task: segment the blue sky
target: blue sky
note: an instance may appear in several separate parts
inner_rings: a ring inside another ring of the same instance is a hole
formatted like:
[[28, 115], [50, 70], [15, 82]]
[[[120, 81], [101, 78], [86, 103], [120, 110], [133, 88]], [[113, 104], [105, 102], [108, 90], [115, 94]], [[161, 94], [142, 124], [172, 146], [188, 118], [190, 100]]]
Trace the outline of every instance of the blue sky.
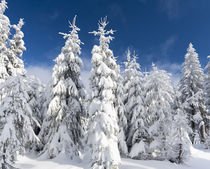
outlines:
[[139, 56], [138, 60], [141, 65], [143, 70], [149, 69], [152, 62], [174, 74], [174, 76], [179, 76], [180, 72], [180, 65], [184, 60], [184, 56], [189, 43], [192, 42], [198, 53], [203, 68], [207, 62], [206, 56], [210, 54], [210, 0], [7, 0], [9, 9], [8, 7], [6, 14], [9, 17], [12, 24], [17, 23], [20, 17], [24, 18], [25, 24], [23, 30], [25, 34], [24, 40], [26, 44], [27, 50], [24, 54], [23, 58], [25, 62], [25, 66], [29, 68], [37, 68], [28, 70], [38, 72], [39, 67], [43, 69], [42, 71], [48, 71], [47, 75], [51, 76], [49, 72], [54, 63], [53, 60], [59, 53], [65, 41], [58, 32], [69, 32], [68, 21], [72, 20], [75, 14], [77, 17], [77, 26], [81, 28], [79, 35], [84, 44], [82, 47], [82, 58], [85, 62], [85, 66], [84, 70], [88, 70], [90, 66], [89, 61], [91, 57], [91, 49], [97, 42], [94, 36], [87, 33], [97, 29], [97, 22], [102, 17], [107, 16], [109, 21], [108, 27], [117, 30], [114, 40], [109, 47], [114, 51], [114, 55], [118, 57], [118, 63], [125, 61], [125, 51], [128, 47], [136, 52]]

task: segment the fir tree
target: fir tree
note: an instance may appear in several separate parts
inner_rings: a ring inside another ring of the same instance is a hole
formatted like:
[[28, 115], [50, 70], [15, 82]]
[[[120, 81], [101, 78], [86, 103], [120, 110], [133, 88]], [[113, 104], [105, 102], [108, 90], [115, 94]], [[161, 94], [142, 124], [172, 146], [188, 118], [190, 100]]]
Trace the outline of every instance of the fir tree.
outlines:
[[[207, 137], [205, 143], [207, 148], [210, 148], [210, 62], [208, 62], [208, 63], [205, 68], [205, 69], [207, 72], [205, 79], [205, 104], [207, 113], [206, 118], [207, 116], [206, 120], [207, 119], [206, 127], [207, 131]], [[208, 59], [210, 59], [210, 56], [208, 56]]]
[[192, 43], [190, 43], [185, 56], [185, 61], [182, 66], [182, 76], [180, 82], [180, 86], [179, 90], [181, 93], [181, 100], [182, 104], [184, 104], [185, 108], [185, 112], [187, 113], [189, 124], [190, 125], [193, 132], [190, 136], [191, 140], [193, 143], [199, 141], [196, 139], [195, 141], [195, 136], [199, 136], [196, 138], [200, 138], [203, 142], [205, 139], [205, 123], [204, 125], [205, 119], [204, 96], [203, 91], [204, 75], [200, 63], [198, 59], [198, 55], [193, 47]]
[[94, 46], [92, 50], [92, 67], [90, 79], [90, 85], [92, 92], [89, 109], [89, 120], [87, 138], [87, 145], [89, 149], [91, 156], [91, 165], [93, 169], [104, 169], [108, 168], [117, 169], [120, 162], [120, 156], [118, 148], [118, 127], [117, 114], [116, 110], [114, 106], [115, 99], [116, 83], [117, 76], [116, 71], [112, 69], [112, 64], [116, 64], [113, 58], [113, 52], [109, 48], [109, 43], [114, 38], [108, 34], [113, 34], [113, 30], [106, 31], [105, 28], [108, 24], [105, 17], [105, 19], [100, 21], [98, 31], [91, 32], [96, 36], [97, 34], [99, 37], [99, 46]]
[[16, 33], [13, 35], [13, 39], [9, 41], [11, 49], [10, 51], [9, 49], [9, 59], [12, 65], [13, 70], [11, 72], [13, 73], [10, 75], [15, 76], [19, 74], [24, 75], [26, 72], [24, 68], [24, 64], [21, 58], [18, 57], [22, 57], [23, 53], [26, 49], [25, 45], [24, 47], [24, 42], [23, 40], [24, 34], [21, 30], [21, 29], [24, 24], [23, 19], [20, 19], [18, 24], [11, 26], [15, 29]]
[[78, 36], [78, 32], [80, 29], [75, 25], [76, 19], [76, 15], [72, 24], [69, 25], [71, 29], [70, 34], [61, 33], [64, 37], [64, 39], [67, 39], [61, 53], [55, 60], [56, 64], [53, 69], [52, 83], [52, 98], [49, 105], [47, 115], [40, 136], [42, 136], [43, 141], [44, 145], [43, 153], [46, 153], [50, 158], [54, 158], [60, 154], [64, 154], [72, 158], [79, 155], [79, 151], [82, 147], [82, 143], [83, 131], [81, 124], [81, 117], [85, 115], [85, 111], [81, 101], [84, 97], [84, 89], [80, 79], [80, 69], [82, 65], [82, 61], [79, 57], [80, 51], [80, 46], [81, 42]]
[[175, 101], [175, 108], [174, 106], [175, 111], [173, 115], [173, 122], [170, 128], [171, 131], [169, 136], [168, 137], [169, 146], [168, 153], [168, 158], [171, 162], [182, 163], [189, 159], [190, 153], [191, 142], [189, 137], [188, 134], [192, 132], [190, 127], [188, 126], [188, 122], [186, 113], [185, 113], [183, 105], [180, 102], [180, 100], [178, 94], [177, 95]]
[[27, 92], [30, 87], [27, 82], [27, 79], [23, 76], [17, 76], [15, 77], [10, 77], [8, 80], [1, 84], [0, 89], [1, 95], [5, 94], [0, 103], [0, 151], [4, 153], [0, 153], [0, 159], [2, 167], [6, 169], [12, 166], [16, 157], [17, 152], [22, 153], [40, 140], [36, 136], [33, 130], [32, 124], [35, 123], [38, 125], [38, 123], [34, 117], [30, 106], [28, 102], [29, 96]]
[[145, 150], [146, 152], [145, 138], [147, 134], [146, 124], [145, 123], [146, 121], [144, 120], [145, 116], [145, 111], [143, 97], [143, 75], [140, 71], [140, 66], [136, 61], [137, 57], [136, 57], [135, 53], [131, 61], [130, 59], [130, 52], [128, 49], [127, 56], [127, 62], [125, 62], [125, 73], [124, 71], [125, 77], [124, 83], [125, 85], [125, 92], [126, 100], [125, 104], [128, 120], [128, 128], [127, 143], [130, 150], [130, 154], [129, 155], [133, 158], [145, 159], [146, 157]]
[[1, 24], [0, 31], [0, 83], [4, 82], [9, 76], [8, 67], [9, 66], [10, 66], [9, 60], [7, 56], [8, 50], [8, 46], [7, 42], [10, 34], [10, 23], [9, 19], [4, 13], [7, 7], [7, 2], [4, 0], [2, 0], [0, 4], [0, 26]]
[[148, 150], [147, 154], [149, 159], [154, 159], [163, 160], [167, 158], [167, 150], [169, 145], [168, 144], [167, 136], [168, 136], [170, 131], [168, 125], [169, 127], [172, 123], [172, 106], [174, 99], [174, 92], [170, 79], [170, 75], [163, 70], [159, 70], [153, 63], [153, 69], [146, 78], [145, 81], [145, 93], [146, 93], [144, 101], [145, 101], [146, 115], [145, 120], [146, 118], [148, 129], [148, 138], [147, 136], [146, 141], [148, 144]]

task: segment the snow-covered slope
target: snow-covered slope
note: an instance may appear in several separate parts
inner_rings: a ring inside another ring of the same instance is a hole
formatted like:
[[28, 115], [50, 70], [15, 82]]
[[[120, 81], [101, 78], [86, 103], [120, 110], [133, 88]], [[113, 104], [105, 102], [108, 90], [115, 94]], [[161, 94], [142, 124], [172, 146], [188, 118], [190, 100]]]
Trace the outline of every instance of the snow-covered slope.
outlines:
[[[199, 149], [191, 148], [192, 156], [189, 161], [185, 164], [181, 165], [174, 164], [167, 161], [146, 161], [136, 160], [126, 159], [122, 159], [122, 164], [120, 168], [121, 169], [210, 169], [210, 150]], [[62, 157], [51, 160], [47, 160], [35, 159], [30, 156], [24, 156], [26, 157], [19, 156], [16, 166], [21, 169], [84, 169], [89, 165], [82, 163], [70, 161], [69, 159]]]

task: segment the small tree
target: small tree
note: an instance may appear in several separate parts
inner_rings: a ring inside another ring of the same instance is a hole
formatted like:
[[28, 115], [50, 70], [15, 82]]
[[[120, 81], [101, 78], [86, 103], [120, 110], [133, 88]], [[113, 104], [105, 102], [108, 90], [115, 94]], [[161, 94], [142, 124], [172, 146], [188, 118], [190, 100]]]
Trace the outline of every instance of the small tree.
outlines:
[[170, 134], [168, 137], [169, 146], [168, 153], [168, 158], [171, 162], [182, 163], [189, 159], [190, 153], [191, 142], [189, 137], [188, 134], [192, 132], [191, 128], [188, 126], [188, 122], [186, 113], [185, 113], [183, 105], [180, 102], [179, 97], [177, 94], [175, 101], [175, 106], [174, 108], [175, 110], [173, 118], [173, 122], [170, 128]]
[[65, 154], [71, 158], [78, 157], [79, 155], [79, 151], [82, 147], [82, 143], [83, 131], [81, 124], [81, 117], [85, 115], [85, 111], [81, 101], [84, 99], [84, 89], [80, 79], [80, 69], [82, 65], [82, 61], [79, 57], [81, 40], [80, 42], [78, 35], [79, 28], [75, 24], [76, 20], [76, 16], [75, 16], [72, 24], [69, 25], [71, 29], [70, 34], [61, 33], [65, 39], [67, 38], [65, 45], [62, 50], [61, 54], [55, 59], [56, 63], [53, 69], [52, 84], [52, 97], [48, 109], [47, 116], [44, 122], [42, 130], [40, 134], [42, 138], [44, 145], [43, 153], [46, 153], [50, 158], [54, 158], [60, 154]]
[[10, 167], [13, 163], [16, 158], [16, 152], [22, 153], [28, 148], [35, 143], [39, 142], [39, 140], [36, 136], [33, 130], [32, 124], [35, 123], [38, 125], [38, 123], [34, 117], [30, 106], [28, 102], [29, 98], [27, 91], [28, 91], [30, 87], [27, 82], [26, 78], [22, 76], [15, 76], [17, 77], [12, 77], [8, 79], [8, 80], [1, 84], [0, 89], [1, 95], [5, 95], [4, 96], [1, 101], [0, 106], [0, 149], [2, 153], [0, 155], [0, 159], [2, 167], [6, 169]]
[[100, 21], [98, 31], [91, 32], [96, 36], [97, 34], [99, 37], [99, 46], [94, 45], [92, 52], [92, 67], [90, 79], [90, 85], [92, 92], [89, 109], [89, 117], [90, 117], [88, 126], [87, 141], [88, 148], [91, 155], [91, 165], [93, 169], [103, 169], [110, 168], [117, 169], [120, 162], [120, 157], [118, 147], [118, 131], [117, 114], [116, 110], [114, 106], [115, 99], [116, 83], [117, 76], [116, 71], [112, 69], [112, 64], [116, 64], [113, 58], [113, 52], [109, 48], [109, 43], [113, 38], [109, 34], [113, 35], [113, 30], [106, 31], [105, 28], [108, 23], [105, 19]]

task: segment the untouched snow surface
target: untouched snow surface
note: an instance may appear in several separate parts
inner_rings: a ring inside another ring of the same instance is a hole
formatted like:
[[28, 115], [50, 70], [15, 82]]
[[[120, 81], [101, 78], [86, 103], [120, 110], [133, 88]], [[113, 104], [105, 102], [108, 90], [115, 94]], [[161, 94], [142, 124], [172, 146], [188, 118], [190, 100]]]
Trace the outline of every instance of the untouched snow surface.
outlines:
[[[210, 169], [210, 150], [191, 148], [192, 155], [190, 159], [186, 164], [180, 165], [175, 164], [165, 161], [146, 161], [127, 159], [122, 159], [122, 164], [120, 168], [121, 169]], [[30, 156], [19, 156], [17, 163], [16, 161], [16, 166], [20, 169], [84, 169], [88, 168], [88, 164], [71, 161], [68, 159], [64, 157], [62, 157], [51, 160], [35, 159]]]

